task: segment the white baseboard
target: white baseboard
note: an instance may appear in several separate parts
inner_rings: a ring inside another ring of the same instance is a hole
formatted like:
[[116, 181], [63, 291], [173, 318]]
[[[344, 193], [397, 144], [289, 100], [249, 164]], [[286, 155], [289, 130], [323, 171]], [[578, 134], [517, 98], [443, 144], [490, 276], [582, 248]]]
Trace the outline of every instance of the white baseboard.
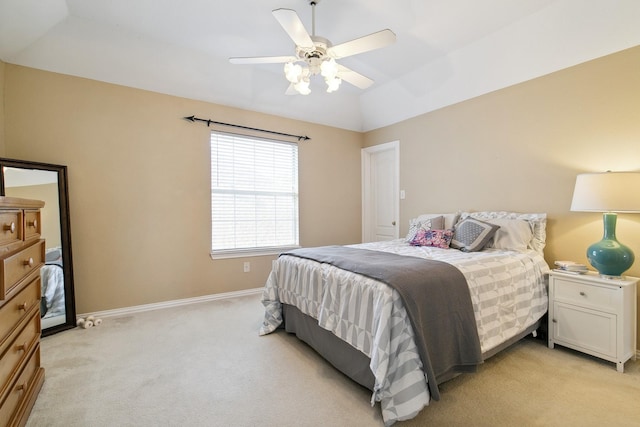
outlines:
[[76, 318], [85, 318], [90, 315], [98, 318], [102, 318], [127, 315], [148, 311], [168, 308], [204, 302], [227, 299], [262, 293], [264, 288], [253, 289], [201, 296], [202, 297], [196, 297], [162, 302], [135, 306], [89, 313], [77, 314]]

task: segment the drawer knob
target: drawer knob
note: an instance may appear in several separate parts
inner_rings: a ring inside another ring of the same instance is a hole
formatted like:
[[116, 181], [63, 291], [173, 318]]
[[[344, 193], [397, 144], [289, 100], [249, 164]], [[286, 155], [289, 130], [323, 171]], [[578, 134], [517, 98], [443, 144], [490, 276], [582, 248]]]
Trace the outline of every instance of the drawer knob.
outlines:
[[16, 350], [19, 351], [25, 352], [27, 348], [27, 343], [24, 343], [16, 346]]
[[21, 303], [23, 304], [19, 304], [18, 309], [21, 310], [26, 311], [28, 307], [28, 303], [26, 302]]
[[8, 231], [13, 234], [16, 230], [16, 226], [15, 222], [11, 222], [11, 224], [4, 224], [4, 231]]
[[586, 293], [582, 291], [579, 293], [581, 296], [586, 296]]
[[28, 223], [29, 226], [35, 228], [37, 228], [38, 224], [37, 220], [34, 219], [33, 221]]
[[26, 266], [33, 267], [34, 263], [33, 257], [32, 259], [31, 256], [28, 260], [24, 260], [24, 265]]
[[21, 383], [23, 384], [18, 384], [16, 387], [16, 391], [25, 391], [26, 389], [26, 383]]

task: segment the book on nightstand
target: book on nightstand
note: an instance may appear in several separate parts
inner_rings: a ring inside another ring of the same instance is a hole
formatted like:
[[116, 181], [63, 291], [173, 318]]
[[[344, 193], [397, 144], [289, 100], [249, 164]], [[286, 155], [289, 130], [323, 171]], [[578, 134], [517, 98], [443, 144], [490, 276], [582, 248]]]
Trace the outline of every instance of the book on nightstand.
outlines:
[[573, 261], [555, 261], [556, 271], [560, 271], [575, 274], [585, 274], [588, 272], [587, 267], [585, 264], [578, 263]]

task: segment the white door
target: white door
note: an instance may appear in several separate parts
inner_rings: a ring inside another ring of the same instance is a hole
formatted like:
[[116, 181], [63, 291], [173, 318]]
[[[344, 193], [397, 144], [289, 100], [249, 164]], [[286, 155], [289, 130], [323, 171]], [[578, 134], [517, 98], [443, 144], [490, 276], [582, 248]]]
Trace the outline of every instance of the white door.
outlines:
[[363, 242], [390, 240], [398, 238], [399, 230], [398, 220], [399, 212], [399, 141], [388, 143], [362, 149], [363, 188], [362, 186], [363, 200]]

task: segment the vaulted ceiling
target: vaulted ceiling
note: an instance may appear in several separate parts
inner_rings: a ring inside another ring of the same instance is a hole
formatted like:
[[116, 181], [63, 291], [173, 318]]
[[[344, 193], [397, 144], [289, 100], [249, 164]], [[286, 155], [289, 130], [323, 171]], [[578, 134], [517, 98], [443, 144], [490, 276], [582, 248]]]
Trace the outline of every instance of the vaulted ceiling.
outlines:
[[312, 33], [312, 8], [306, 0], [0, 0], [0, 60], [9, 63], [271, 114], [358, 131], [368, 131], [640, 44], [640, 0], [317, 0], [315, 33], [336, 45], [389, 27], [398, 37], [394, 45], [338, 60], [344, 65], [376, 81], [369, 89], [360, 90], [344, 82], [336, 93], [326, 93], [321, 79], [311, 81], [311, 95], [284, 95], [289, 84], [284, 77], [282, 64], [232, 65], [228, 57], [293, 55], [296, 47], [272, 14], [273, 9], [284, 8], [296, 10], [308, 32]]

